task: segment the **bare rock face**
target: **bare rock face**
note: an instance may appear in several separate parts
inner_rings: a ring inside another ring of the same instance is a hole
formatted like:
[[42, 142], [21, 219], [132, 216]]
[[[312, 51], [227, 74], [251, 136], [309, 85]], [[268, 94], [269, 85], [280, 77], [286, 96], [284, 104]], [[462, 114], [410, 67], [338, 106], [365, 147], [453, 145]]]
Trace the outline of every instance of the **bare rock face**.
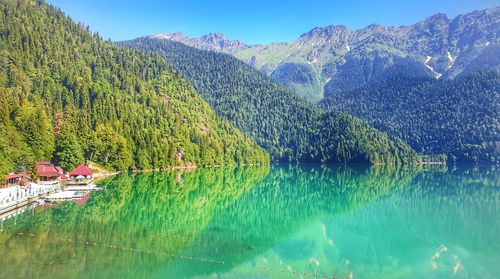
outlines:
[[232, 53], [236, 51], [241, 49], [245, 49], [250, 46], [238, 40], [230, 40], [226, 38], [224, 34], [218, 33], [211, 33], [203, 36], [199, 38], [189, 38], [179, 32], [174, 33], [168, 33], [148, 36], [151, 38], [171, 40], [180, 42], [185, 44], [189, 46], [195, 47], [199, 49], [216, 51], [228, 53]]

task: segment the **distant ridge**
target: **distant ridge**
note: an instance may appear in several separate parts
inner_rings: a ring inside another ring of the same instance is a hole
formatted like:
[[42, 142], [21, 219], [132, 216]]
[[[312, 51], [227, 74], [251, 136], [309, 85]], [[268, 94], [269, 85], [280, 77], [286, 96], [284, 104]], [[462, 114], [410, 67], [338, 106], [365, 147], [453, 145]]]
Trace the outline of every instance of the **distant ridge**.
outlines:
[[238, 40], [230, 40], [221, 34], [211, 34], [198, 38], [188, 38], [180, 33], [149, 36], [153, 38], [174, 40], [199, 49], [217, 51], [231, 54], [267, 74], [292, 91], [314, 102], [335, 91], [352, 89], [384, 75], [387, 70], [411, 71], [415, 75], [440, 79], [451, 79], [481, 68], [498, 69], [500, 53], [488, 54], [489, 63], [483, 64], [485, 53], [499, 46], [500, 40], [497, 35], [500, 31], [500, 6], [460, 15], [450, 20], [444, 13], [438, 13], [412, 25], [395, 27], [373, 24], [361, 29], [353, 31], [342, 25], [335, 25], [315, 28], [302, 34], [297, 40], [289, 43], [272, 43], [265, 45], [250, 45]]
[[237, 50], [249, 48], [250, 46], [243, 42], [238, 40], [231, 40], [227, 39], [225, 35], [221, 33], [210, 33], [199, 38], [187, 38], [184, 34], [180, 32], [174, 33], [167, 33], [147, 36], [150, 38], [155, 39], [161, 39], [177, 41], [196, 48], [204, 50], [209, 50], [222, 52], [229, 53], [235, 52]]

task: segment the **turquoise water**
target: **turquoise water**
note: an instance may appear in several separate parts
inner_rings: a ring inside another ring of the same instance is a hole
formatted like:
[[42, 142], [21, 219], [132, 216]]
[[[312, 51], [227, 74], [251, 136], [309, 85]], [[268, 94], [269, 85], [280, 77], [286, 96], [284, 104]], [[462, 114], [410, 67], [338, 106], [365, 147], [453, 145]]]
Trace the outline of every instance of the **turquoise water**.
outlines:
[[315, 165], [287, 166], [210, 169], [185, 172], [121, 175], [110, 178], [100, 184], [107, 190], [94, 194], [83, 207], [70, 202], [53, 209], [35, 211], [5, 222], [0, 237], [0, 278], [315, 278], [466, 278], [500, 278], [500, 172], [494, 167], [464, 167], [430, 170], [400, 169], [395, 170], [359, 167], [327, 167]]

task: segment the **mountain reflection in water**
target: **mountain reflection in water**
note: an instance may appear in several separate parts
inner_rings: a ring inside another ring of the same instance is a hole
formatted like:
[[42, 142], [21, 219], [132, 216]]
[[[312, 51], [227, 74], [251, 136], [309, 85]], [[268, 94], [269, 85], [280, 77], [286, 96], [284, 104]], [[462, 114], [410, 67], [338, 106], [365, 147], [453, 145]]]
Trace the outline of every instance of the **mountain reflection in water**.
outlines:
[[500, 195], [498, 171], [494, 167], [429, 170], [307, 165], [277, 165], [275, 166], [207, 169], [184, 172], [133, 174], [112, 177], [101, 183], [106, 190], [94, 194], [83, 207], [71, 203], [18, 218], [16, 224], [11, 220], [4, 224], [5, 231], [0, 233], [1, 278], [199, 278], [215, 276], [229, 278], [289, 278], [294, 275], [311, 276], [315, 273], [325, 276], [371, 278], [438, 278], [473, 277], [492, 278], [500, 273], [500, 220]]

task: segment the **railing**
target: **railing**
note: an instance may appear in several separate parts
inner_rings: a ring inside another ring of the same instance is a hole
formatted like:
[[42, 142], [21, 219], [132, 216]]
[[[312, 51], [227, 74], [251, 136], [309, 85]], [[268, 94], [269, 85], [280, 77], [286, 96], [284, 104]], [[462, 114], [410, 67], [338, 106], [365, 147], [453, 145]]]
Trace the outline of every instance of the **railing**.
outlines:
[[87, 185], [92, 183], [93, 182], [93, 178], [89, 178], [91, 179], [74, 180], [67, 180], [67, 185]]
[[10, 207], [15, 206], [20, 203], [23, 203], [33, 198], [38, 198], [43, 195], [47, 194], [55, 190], [60, 189], [60, 183], [43, 184], [39, 184], [31, 183], [26, 187], [15, 186], [13, 187], [0, 189], [0, 210], [6, 209]]
[[59, 181], [55, 180], [50, 180], [52, 181], [40, 181], [36, 184], [41, 185], [59, 185]]

